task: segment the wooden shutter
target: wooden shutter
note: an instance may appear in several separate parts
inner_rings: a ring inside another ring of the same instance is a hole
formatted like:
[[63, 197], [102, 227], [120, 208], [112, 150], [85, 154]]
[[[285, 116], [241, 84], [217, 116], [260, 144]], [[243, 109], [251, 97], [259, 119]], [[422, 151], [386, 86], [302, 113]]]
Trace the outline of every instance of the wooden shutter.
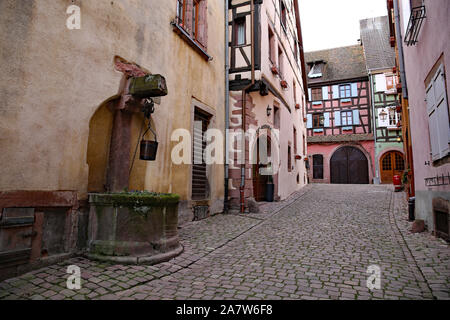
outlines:
[[341, 112], [339, 111], [335, 111], [334, 114], [334, 126], [341, 126]]
[[193, 148], [192, 180], [192, 199], [197, 200], [206, 199], [208, 196], [208, 182], [206, 172], [206, 164], [203, 157], [206, 146], [206, 141], [204, 138], [204, 134], [207, 130], [209, 119], [210, 117], [204, 113], [200, 112], [196, 108], [194, 116], [194, 121], [201, 122], [201, 126], [194, 125]]
[[432, 160], [436, 160], [446, 156], [450, 151], [449, 142], [450, 144], [450, 129], [449, 122], [448, 105], [446, 93], [445, 81], [443, 67], [441, 66], [436, 73], [426, 91], [427, 99], [427, 110], [429, 118], [429, 126]]
[[339, 86], [337, 85], [333, 85], [332, 87], [333, 99], [339, 99], [340, 95], [339, 90]]
[[323, 100], [328, 100], [328, 88], [329, 87], [325, 86], [323, 87], [322, 88], [322, 94]]
[[353, 125], [360, 125], [359, 110], [353, 110]]
[[198, 27], [198, 35], [197, 40], [206, 50], [207, 46], [207, 0], [201, 0], [199, 3], [199, 13], [198, 18], [199, 16]]
[[312, 128], [312, 114], [307, 114], [307, 128]]

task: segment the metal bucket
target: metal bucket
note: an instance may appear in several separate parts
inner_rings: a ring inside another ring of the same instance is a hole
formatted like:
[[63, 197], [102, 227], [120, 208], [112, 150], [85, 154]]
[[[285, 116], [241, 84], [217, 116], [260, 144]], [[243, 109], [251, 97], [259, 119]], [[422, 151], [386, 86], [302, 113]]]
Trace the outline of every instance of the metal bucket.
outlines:
[[158, 146], [158, 142], [156, 141], [145, 140], [141, 140], [140, 145], [140, 159], [143, 160], [150, 161], [154, 161], [156, 158], [157, 150]]

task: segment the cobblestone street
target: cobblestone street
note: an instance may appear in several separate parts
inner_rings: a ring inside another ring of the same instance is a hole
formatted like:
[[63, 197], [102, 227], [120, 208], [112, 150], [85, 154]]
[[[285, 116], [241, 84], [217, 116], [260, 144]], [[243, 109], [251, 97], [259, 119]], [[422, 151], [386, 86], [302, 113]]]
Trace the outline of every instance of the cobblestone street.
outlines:
[[[128, 266], [105, 264], [77, 257], [0, 283], [0, 299], [7, 299], [373, 299], [450, 299], [450, 247], [444, 242], [433, 237], [428, 233], [412, 234], [408, 231], [409, 227], [404, 193], [394, 193], [391, 186], [357, 185], [309, 185], [283, 202], [263, 204], [262, 213], [241, 215], [218, 215], [201, 221], [188, 223], [179, 230], [184, 250], [180, 256], [168, 262], [153, 266]], [[82, 270], [82, 287], [79, 291], [66, 289], [67, 265], [78, 265]], [[381, 289], [369, 290], [366, 285], [368, 276], [366, 272], [369, 265], [378, 265], [381, 269]]]

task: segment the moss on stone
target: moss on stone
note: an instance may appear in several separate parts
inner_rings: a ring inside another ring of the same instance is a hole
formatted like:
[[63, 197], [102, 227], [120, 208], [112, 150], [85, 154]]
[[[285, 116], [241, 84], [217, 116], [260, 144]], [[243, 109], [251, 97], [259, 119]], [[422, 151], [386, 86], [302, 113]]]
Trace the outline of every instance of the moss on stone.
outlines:
[[155, 207], [172, 206], [178, 204], [180, 197], [176, 194], [152, 193], [154, 192], [141, 191], [143, 192], [124, 192], [114, 193], [92, 194], [90, 196], [90, 203], [99, 204], [118, 206], [123, 206], [130, 207], [134, 209], [138, 207]]

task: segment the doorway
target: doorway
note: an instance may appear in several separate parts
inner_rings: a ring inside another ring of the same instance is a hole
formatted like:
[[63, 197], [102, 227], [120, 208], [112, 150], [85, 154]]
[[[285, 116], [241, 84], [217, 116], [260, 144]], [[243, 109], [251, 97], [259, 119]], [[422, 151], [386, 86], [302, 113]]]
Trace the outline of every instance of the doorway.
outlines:
[[368, 160], [362, 151], [354, 147], [347, 146], [338, 149], [333, 155], [330, 161], [331, 175], [331, 183], [338, 184], [369, 184]]
[[381, 157], [380, 162], [380, 168], [381, 184], [393, 184], [393, 176], [396, 175], [402, 176], [403, 172], [405, 168], [404, 162], [404, 158], [402, 153], [395, 151], [391, 151], [393, 152], [388, 152]]

